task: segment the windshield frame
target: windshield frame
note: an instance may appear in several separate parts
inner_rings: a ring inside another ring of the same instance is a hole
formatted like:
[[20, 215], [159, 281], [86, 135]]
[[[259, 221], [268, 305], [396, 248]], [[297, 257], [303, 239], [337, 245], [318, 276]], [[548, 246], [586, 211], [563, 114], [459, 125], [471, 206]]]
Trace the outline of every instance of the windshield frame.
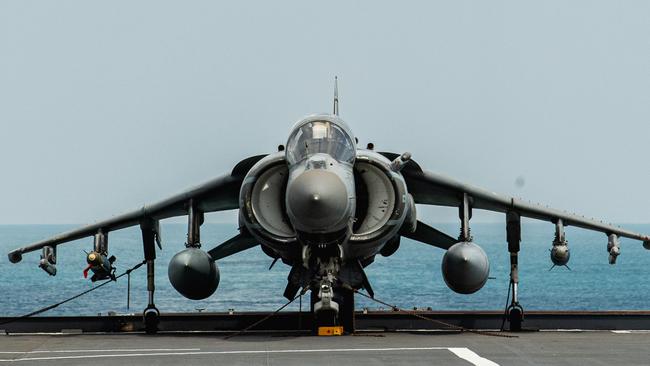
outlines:
[[[330, 115], [314, 115], [303, 119], [294, 125], [286, 144], [286, 152], [285, 156], [288, 164], [292, 165], [302, 161], [316, 154], [323, 153], [330, 155], [339, 162], [353, 165], [356, 157], [356, 142], [348, 126], [339, 117]], [[303, 151], [298, 145], [303, 145], [307, 151]], [[319, 137], [314, 137], [314, 132], [318, 132]]]

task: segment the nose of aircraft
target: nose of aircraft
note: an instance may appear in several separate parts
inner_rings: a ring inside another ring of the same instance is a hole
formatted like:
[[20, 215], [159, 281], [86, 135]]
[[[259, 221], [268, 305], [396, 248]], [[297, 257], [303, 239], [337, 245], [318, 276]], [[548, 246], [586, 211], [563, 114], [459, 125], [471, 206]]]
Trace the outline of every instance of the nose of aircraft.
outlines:
[[346, 212], [348, 201], [348, 196], [345, 185], [337, 174], [321, 169], [313, 169], [304, 172], [290, 181], [287, 190], [287, 207], [297, 228], [305, 231], [316, 232], [328, 229], [338, 229], [332, 227], [345, 220], [341, 220]]

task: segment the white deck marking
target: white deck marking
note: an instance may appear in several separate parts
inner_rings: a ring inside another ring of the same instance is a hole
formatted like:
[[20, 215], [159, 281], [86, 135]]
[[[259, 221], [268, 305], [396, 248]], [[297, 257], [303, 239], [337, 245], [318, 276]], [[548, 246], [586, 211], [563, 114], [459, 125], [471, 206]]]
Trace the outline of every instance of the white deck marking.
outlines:
[[140, 349], [100, 349], [96, 350], [90, 349], [68, 350], [45, 350], [23, 351], [0, 351], [0, 354], [25, 354], [48, 353], [76, 353], [99, 352], [138, 352], [161, 351], [200, 351], [200, 348], [142, 348]]
[[[178, 355], [182, 356], [191, 355], [227, 355], [250, 354], [277, 354], [339, 352], [351, 353], [354, 352], [379, 352], [402, 351], [419, 351], [442, 350], [448, 350], [463, 359], [477, 366], [499, 366], [499, 365], [487, 359], [481, 357], [467, 348], [433, 347], [410, 347], [408, 348], [362, 348], [340, 349], [305, 349], [283, 350], [254, 350], [232, 351], [196, 351], [192, 352], [184, 351], [168, 352], [134, 353], [100, 354], [94, 354], [63, 356], [41, 357], [33, 357], [13, 359], [0, 359], [0, 362], [41, 361], [61, 360], [70, 359], [88, 359], [99, 358], [132, 357], [169, 356]], [[112, 350], [115, 351], [129, 351], [127, 350]], [[55, 351], [44, 351], [47, 352], [57, 352]], [[19, 353], [28, 353], [26, 352], [16, 352]], [[42, 351], [33, 351], [36, 352], [44, 352]]]
[[459, 357], [477, 366], [499, 366], [498, 364], [492, 361], [485, 358], [479, 356], [479, 355], [467, 348], [448, 348], [450, 351]]
[[634, 334], [636, 333], [641, 334], [650, 333], [650, 330], [613, 330], [610, 332], [617, 334]]

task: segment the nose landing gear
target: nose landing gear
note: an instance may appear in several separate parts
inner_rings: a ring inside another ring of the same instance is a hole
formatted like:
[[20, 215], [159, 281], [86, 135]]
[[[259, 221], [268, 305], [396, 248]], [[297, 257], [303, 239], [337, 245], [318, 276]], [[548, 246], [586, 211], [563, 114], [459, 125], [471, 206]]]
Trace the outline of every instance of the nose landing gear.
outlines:
[[312, 313], [314, 317], [313, 325], [313, 329], [314, 334], [325, 335], [339, 335], [343, 333], [350, 334], [355, 333], [354, 316], [354, 291], [342, 287], [323, 284], [318, 291], [312, 290], [311, 295]]

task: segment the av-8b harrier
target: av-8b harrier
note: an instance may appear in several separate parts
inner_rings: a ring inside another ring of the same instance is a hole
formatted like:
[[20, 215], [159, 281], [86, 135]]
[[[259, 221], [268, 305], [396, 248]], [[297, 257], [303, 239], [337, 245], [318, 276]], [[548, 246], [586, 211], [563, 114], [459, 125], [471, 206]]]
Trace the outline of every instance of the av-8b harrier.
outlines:
[[[291, 131], [285, 147], [281, 145], [275, 153], [250, 157], [238, 163], [231, 172], [182, 193], [132, 212], [74, 230], [12, 251], [8, 256], [12, 263], [22, 260], [22, 254], [41, 249], [40, 267], [52, 276], [56, 274], [56, 247], [63, 243], [94, 235], [93, 251], [87, 255], [88, 269], [93, 271], [92, 280], [106, 280], [112, 277], [114, 256], [109, 258], [108, 233], [138, 224], [141, 228], [148, 280], [149, 304], [143, 313], [147, 332], [155, 332], [159, 314], [154, 304], [154, 278], [155, 242], [161, 247], [159, 221], [174, 216], [188, 215], [188, 231], [185, 249], [176, 254], [169, 263], [168, 274], [172, 286], [185, 297], [196, 300], [207, 298], [215, 292], [219, 282], [218, 259], [258, 246], [270, 257], [291, 267], [284, 296], [291, 300], [311, 289], [311, 307], [318, 325], [344, 325], [349, 331], [354, 309], [354, 292], [363, 288], [373, 297], [373, 291], [363, 269], [373, 262], [376, 255], [391, 256], [399, 247], [402, 236], [446, 250], [442, 263], [442, 273], [447, 286], [457, 293], [470, 294], [480, 290], [488, 278], [489, 262], [485, 252], [471, 239], [470, 224], [473, 208], [505, 213], [508, 246], [511, 262], [512, 301], [509, 309], [510, 329], [520, 327], [523, 311], [517, 300], [518, 269], [517, 261], [520, 244], [520, 220], [522, 216], [551, 222], [556, 226], [551, 251], [553, 265], [566, 265], [570, 255], [563, 227], [570, 225], [606, 233], [609, 262], [614, 264], [620, 252], [619, 236], [641, 240], [646, 249], [650, 249], [650, 237], [597, 221], [501, 195], [422, 169], [408, 153], [376, 152], [371, 143], [364, 149], [359, 147], [350, 129], [339, 116], [336, 90], [333, 114], [312, 115], [300, 120]], [[239, 210], [239, 234], [207, 252], [201, 249], [200, 229], [205, 212]], [[417, 220], [416, 204], [459, 207], [460, 235], [454, 238]]]

